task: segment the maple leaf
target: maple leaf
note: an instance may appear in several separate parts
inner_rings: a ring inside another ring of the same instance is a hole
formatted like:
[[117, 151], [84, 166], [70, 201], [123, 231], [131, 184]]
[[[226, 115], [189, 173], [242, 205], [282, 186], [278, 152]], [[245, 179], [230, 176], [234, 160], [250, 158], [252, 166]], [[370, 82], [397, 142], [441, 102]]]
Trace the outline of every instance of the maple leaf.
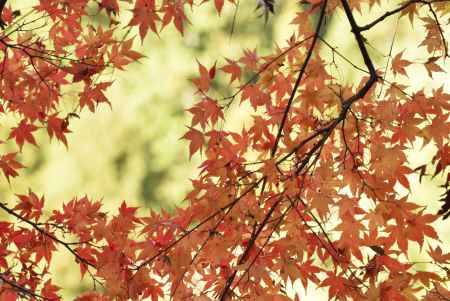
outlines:
[[441, 248], [442, 247], [438, 246], [433, 249], [430, 245], [428, 252], [428, 253], [432, 259], [439, 263], [446, 264], [450, 263], [450, 253], [443, 253]]
[[215, 70], [216, 66], [215, 65], [208, 70], [208, 69], [199, 62], [197, 61], [199, 73], [200, 73], [200, 77], [199, 78], [195, 78], [191, 80], [197, 87], [199, 91], [203, 92], [203, 93], [208, 91], [211, 81], [215, 76]]
[[114, 217], [110, 222], [110, 226], [116, 233], [118, 235], [121, 233], [127, 235], [133, 228], [136, 223], [141, 223], [140, 219], [136, 215], [137, 207], [128, 207], [124, 200], [119, 208], [119, 215]]
[[438, 283], [434, 283], [434, 288], [428, 291], [424, 299], [421, 300], [425, 301], [435, 301], [446, 300], [450, 299], [450, 291]]
[[382, 255], [378, 257], [379, 259], [379, 263], [387, 267], [390, 271], [395, 272], [402, 272], [406, 271], [409, 267], [408, 265], [405, 265], [394, 259], [386, 255]]
[[85, 84], [83, 91], [79, 93], [80, 108], [87, 106], [91, 112], [95, 112], [96, 106], [100, 103], [104, 102], [110, 104], [107, 98], [104, 93], [107, 88], [112, 85], [112, 82], [101, 82], [93, 85], [89, 84]]
[[413, 3], [412, 3], [400, 12], [400, 16], [404, 16], [407, 15], [412, 26], [414, 23], [414, 17], [416, 16], [417, 12], [417, 8], [418, 8], [417, 4]]
[[1, 300], [8, 301], [15, 301], [19, 298], [21, 297], [19, 293], [14, 290], [8, 289], [4, 289], [0, 294], [0, 296]]
[[229, 59], [226, 59], [228, 63], [228, 65], [226, 65], [219, 69], [226, 73], [229, 73], [231, 76], [230, 81], [230, 85], [233, 81], [237, 80], [239, 81], [241, 77], [241, 69], [237, 63], [237, 62], [234, 61]]
[[418, 280], [427, 287], [429, 287], [431, 283], [435, 282], [440, 282], [441, 280], [441, 278], [437, 274], [430, 272], [422, 271], [418, 271], [414, 276], [414, 278]]
[[410, 241], [414, 241], [418, 243], [421, 248], [424, 242], [424, 237], [427, 236], [437, 240], [438, 236], [434, 228], [428, 224], [432, 222], [438, 218], [438, 215], [426, 214], [423, 215], [417, 215], [413, 218], [406, 220], [405, 224], [400, 226], [395, 226], [391, 225], [386, 227], [386, 231], [390, 233], [397, 241], [401, 250], [407, 251], [408, 243]]
[[299, 278], [304, 288], [308, 288], [308, 280], [313, 282], [314, 284], [318, 284], [321, 282], [320, 281], [316, 274], [320, 274], [321, 270], [320, 268], [314, 265], [313, 265], [311, 260], [305, 262], [297, 264], [297, 268], [299, 269], [299, 276], [297, 279]]
[[259, 57], [258, 57], [256, 49], [252, 50], [247, 49], [245, 50], [244, 51], [244, 55], [239, 61], [246, 66], [247, 69], [252, 70], [256, 70], [258, 61], [259, 61]]
[[128, 26], [138, 26], [140, 36], [142, 42], [150, 29], [157, 34], [156, 21], [160, 21], [160, 17], [158, 16], [155, 4], [155, 0], [136, 0], [134, 7], [132, 10], [133, 14], [132, 18], [128, 24]]
[[27, 121], [26, 120], [22, 120], [17, 127], [12, 128], [12, 129], [8, 138], [9, 139], [10, 139], [14, 138], [21, 151], [23, 146], [25, 142], [27, 142], [36, 146], [37, 146], [36, 142], [33, 136], [33, 132], [37, 130], [39, 128], [35, 126], [35, 125], [27, 123]]
[[10, 181], [10, 177], [15, 177], [19, 176], [17, 170], [23, 168], [24, 168], [24, 166], [16, 160], [16, 157], [17, 153], [9, 153], [0, 157], [0, 168], [2, 169], [3, 173], [7, 179], [8, 183]]
[[164, 15], [162, 21], [162, 28], [165, 28], [172, 20], [177, 30], [183, 35], [184, 33], [184, 24], [189, 22], [185, 14], [184, 7], [184, 2], [182, 1], [175, 1], [173, 2], [166, 2], [163, 7]]
[[74, 301], [112, 301], [112, 299], [108, 296], [98, 292], [93, 291], [91, 292], [85, 292], [75, 299]]
[[[448, 143], [438, 150], [436, 154], [433, 158], [432, 160], [433, 164], [436, 164], [436, 169], [434, 175], [435, 176], [440, 173], [444, 171], [446, 167], [450, 165], [450, 144]], [[441, 187], [446, 188], [450, 185], [450, 184], [445, 184]], [[450, 183], [450, 179], [448, 177], [447, 179], [447, 183]]]
[[319, 286], [320, 287], [329, 287], [328, 289], [329, 295], [329, 299], [338, 298], [344, 298], [345, 300], [345, 296], [348, 295], [351, 289], [352, 285], [351, 281], [341, 276], [337, 275], [333, 275], [333, 274], [328, 272], [327, 274], [327, 278], [322, 281]]
[[74, 83], [82, 81], [88, 81], [93, 75], [98, 73], [104, 69], [104, 68], [100, 63], [99, 65], [83, 63], [72, 63], [72, 67], [66, 67], [65, 70], [68, 73], [73, 74], [73, 78], [72, 82]]
[[267, 104], [267, 103], [270, 99], [270, 95], [261, 90], [261, 88], [257, 85], [255, 85], [251, 84], [244, 87], [242, 93], [241, 98], [241, 102], [245, 101], [247, 98], [254, 109], [256, 111], [259, 106], [263, 106]]
[[191, 108], [186, 111], [190, 112], [193, 115], [191, 125], [193, 127], [198, 124], [200, 124], [201, 128], [204, 130], [209, 121], [213, 127], [219, 119], [223, 119], [224, 117], [221, 107], [218, 106], [217, 102], [207, 97], [200, 102]]
[[214, 3], [217, 11], [220, 16], [220, 14], [221, 12], [224, 4], [224, 0], [214, 0]]
[[121, 47], [117, 44], [113, 44], [111, 51], [109, 54], [109, 61], [117, 68], [124, 71], [124, 67], [134, 61], [137, 61], [144, 56], [138, 52], [131, 49], [132, 47], [133, 39], [128, 39], [121, 44]]
[[115, 15], [118, 14], [119, 10], [119, 5], [117, 1], [118, 0], [101, 0], [101, 1], [99, 4], [99, 9], [105, 9], [108, 15], [111, 16], [111, 14]]
[[42, 211], [44, 204], [44, 197], [40, 198], [34, 193], [29, 189], [28, 195], [16, 195], [20, 200], [19, 204], [14, 207], [14, 210], [19, 210], [21, 215], [27, 219], [33, 219], [37, 222], [42, 215]]
[[143, 296], [144, 298], [149, 297], [151, 301], [157, 301], [164, 296], [164, 292], [162, 288], [158, 285], [157, 286], [157, 282], [151, 279], [148, 279], [145, 284], [145, 290], [144, 288]]
[[60, 289], [59, 287], [52, 284], [51, 279], [48, 279], [44, 284], [44, 286], [41, 291], [42, 296], [49, 300], [60, 300], [61, 298], [56, 294]]
[[392, 69], [394, 76], [398, 73], [403, 75], [406, 76], [407, 76], [407, 74], [405, 68], [406, 67], [410, 65], [411, 63], [410, 61], [402, 59], [401, 57], [403, 56], [404, 51], [402, 51], [395, 56], [392, 61]]
[[438, 57], [430, 57], [427, 62], [423, 64], [430, 78], [433, 78], [433, 72], [437, 73], [440, 72], [444, 72], [444, 70], [435, 62], [440, 58]]
[[83, 278], [88, 268], [86, 262], [94, 264], [96, 263], [96, 256], [98, 255], [98, 251], [91, 247], [77, 247], [75, 250], [79, 257], [83, 259], [83, 261], [78, 261], [81, 275], [81, 278]]
[[51, 139], [54, 136], [59, 140], [64, 143], [65, 146], [68, 147], [67, 141], [66, 134], [71, 132], [68, 128], [68, 123], [67, 119], [63, 119], [56, 116], [58, 115], [54, 114], [49, 116], [48, 115], [47, 124], [47, 131]]
[[428, 125], [421, 130], [421, 135], [427, 143], [432, 139], [440, 149], [444, 146], [446, 139], [449, 136], [447, 135], [450, 131], [450, 123], [448, 122], [445, 114], [434, 117], [430, 125]]
[[191, 159], [194, 154], [199, 150], [201, 151], [202, 147], [204, 143], [204, 137], [203, 133], [199, 131], [192, 127], [187, 127], [190, 129], [189, 130], [182, 138], [190, 141], [189, 148], [189, 158]]

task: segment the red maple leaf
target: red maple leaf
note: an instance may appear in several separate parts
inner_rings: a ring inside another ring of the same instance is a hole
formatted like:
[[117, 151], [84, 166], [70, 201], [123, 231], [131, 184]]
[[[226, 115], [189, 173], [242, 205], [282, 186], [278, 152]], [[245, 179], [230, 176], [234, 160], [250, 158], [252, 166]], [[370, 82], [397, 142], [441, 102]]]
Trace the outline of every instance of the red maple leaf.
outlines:
[[204, 143], [204, 137], [203, 133], [199, 131], [192, 127], [187, 127], [189, 128], [189, 130], [182, 138], [190, 141], [189, 148], [189, 158], [191, 159], [194, 154], [199, 150], [201, 150]]
[[226, 73], [229, 73], [231, 76], [230, 81], [230, 85], [234, 80], [238, 80], [239, 81], [241, 77], [241, 69], [237, 63], [238, 62], [233, 61], [229, 59], [226, 59], [228, 63], [229, 64], [224, 66], [219, 70], [221, 70]]
[[398, 73], [403, 75], [406, 76], [407, 76], [407, 74], [405, 68], [406, 67], [410, 65], [411, 63], [410, 61], [402, 59], [401, 57], [403, 56], [404, 51], [402, 51], [395, 56], [392, 61], [392, 68], [394, 76]]
[[18, 176], [18, 174], [17, 170], [23, 168], [24, 166], [16, 160], [16, 154], [18, 153], [9, 153], [0, 157], [0, 168], [2, 169], [3, 173], [9, 182], [10, 177], [14, 177]]
[[127, 26], [139, 26], [139, 33], [142, 41], [148, 33], [149, 28], [155, 33], [157, 34], [156, 21], [160, 20], [159, 16], [158, 16], [155, 4], [155, 0], [136, 0], [135, 5], [132, 11], [133, 12], [133, 16]]
[[70, 133], [71, 132], [68, 128], [68, 123], [67, 119], [63, 119], [56, 116], [58, 115], [54, 114], [50, 116], [49, 115], [47, 122], [47, 131], [51, 139], [54, 135], [59, 141], [63, 142], [66, 147], [68, 146], [67, 142], [66, 133]]
[[20, 149], [21, 151], [25, 142], [27, 142], [36, 146], [36, 142], [34, 137], [33, 136], [33, 132], [37, 130], [39, 128], [35, 126], [35, 125], [27, 123], [27, 121], [26, 120], [22, 120], [17, 127], [12, 128], [12, 129], [8, 138], [8, 139], [12, 139], [14, 138], [16, 142]]

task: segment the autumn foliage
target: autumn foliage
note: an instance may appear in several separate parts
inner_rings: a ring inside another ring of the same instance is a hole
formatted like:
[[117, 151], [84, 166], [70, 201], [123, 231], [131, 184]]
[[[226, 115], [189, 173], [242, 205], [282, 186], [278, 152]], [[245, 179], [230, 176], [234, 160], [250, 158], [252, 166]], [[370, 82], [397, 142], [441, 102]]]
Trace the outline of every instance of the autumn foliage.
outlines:
[[[391, 1], [359, 0], [310, 0], [300, 2], [292, 22], [294, 31], [290, 39], [262, 57], [256, 50], [244, 50], [241, 57], [227, 58], [211, 66], [198, 61], [198, 76], [191, 80], [196, 89], [196, 103], [186, 111], [193, 117], [183, 138], [189, 146], [189, 156], [200, 155], [202, 162], [184, 206], [171, 213], [145, 213], [122, 202], [116, 213], [103, 211], [101, 202], [85, 197], [74, 197], [49, 214], [45, 214], [46, 200], [31, 190], [17, 193], [16, 200], [1, 200], [0, 209], [9, 219], [0, 220], [0, 300], [61, 300], [58, 276], [50, 273], [54, 251], [67, 251], [78, 266], [80, 277], [91, 279], [92, 288], [78, 296], [77, 301], [102, 300], [291, 300], [286, 284], [298, 280], [303, 287], [310, 285], [328, 290], [329, 300], [449, 300], [450, 254], [440, 239], [432, 223], [450, 210], [449, 185], [442, 186], [442, 208], [437, 215], [397, 189], [411, 191], [411, 176], [449, 178], [449, 85], [435, 88], [407, 85], [414, 64], [432, 79], [448, 72], [450, 0], [412, 0], [400, 2], [364, 24], [358, 18]], [[159, 35], [166, 26], [174, 26], [181, 34], [188, 29], [187, 10], [195, 12], [198, 5], [214, 5], [220, 18], [224, 5], [237, 6], [237, 1], [149, 0], [41, 0], [29, 12], [18, 12], [8, 3], [2, 8], [0, 39], [0, 117], [2, 121], [0, 164], [4, 184], [12, 187], [24, 168], [19, 155], [25, 148], [38, 144], [35, 134], [40, 131], [70, 148], [71, 121], [84, 109], [95, 113], [99, 105], [112, 105], [104, 93], [113, 83], [101, 75], [116, 70], [126, 70], [127, 65], [144, 57], [139, 52], [139, 43], [151, 34]], [[410, 39], [409, 46], [422, 48], [428, 56], [408, 58], [408, 49], [390, 53], [387, 65], [376, 64], [369, 51], [365, 34], [376, 30], [388, 18], [408, 18], [412, 28], [424, 28], [425, 35], [420, 40]], [[322, 36], [327, 21], [339, 13], [348, 25], [345, 36], [352, 40], [363, 63], [359, 66]], [[427, 164], [412, 168], [405, 153], [416, 143], [436, 146], [435, 156]], [[232, 106], [250, 107], [249, 122], [236, 131], [225, 130], [227, 115]], [[341, 64], [349, 66], [362, 74], [352, 86], [342, 82], [331, 72]], [[212, 83], [224, 77], [234, 92], [228, 97], [218, 97]], [[262, 13], [271, 14], [273, 1], [258, 1]], [[412, 262], [412, 248], [418, 248], [424, 261]], [[107, 25], [99, 25], [92, 20], [92, 15], [103, 15]], [[323, 48], [334, 54], [332, 61], [322, 56]]]

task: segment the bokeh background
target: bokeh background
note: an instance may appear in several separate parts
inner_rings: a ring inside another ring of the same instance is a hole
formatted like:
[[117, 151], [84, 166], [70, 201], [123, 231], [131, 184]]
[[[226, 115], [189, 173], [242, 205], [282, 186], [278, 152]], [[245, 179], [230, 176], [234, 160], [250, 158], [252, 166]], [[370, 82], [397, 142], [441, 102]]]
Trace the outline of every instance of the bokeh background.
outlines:
[[[195, 91], [189, 80], [197, 75], [197, 58], [203, 65], [212, 66], [215, 61], [224, 62], [224, 58], [238, 58], [244, 49], [256, 49], [259, 54], [268, 54], [277, 44], [282, 45], [295, 29], [289, 24], [300, 4], [296, 1], [278, 0], [276, 4], [276, 14], [264, 25], [264, 18], [258, 18], [259, 12], [255, 12], [256, 1], [240, 1], [238, 8], [227, 3], [220, 18], [213, 7], [213, 3], [197, 7], [190, 17], [191, 22], [183, 37], [172, 28], [167, 28], [158, 37], [151, 35], [144, 41], [141, 51], [146, 57], [128, 67], [126, 71], [107, 75], [116, 80], [107, 94], [113, 106], [101, 105], [97, 113], [82, 112], [79, 119], [71, 119], [68, 150], [64, 145], [49, 140], [44, 134], [38, 137], [39, 147], [26, 146], [21, 156], [27, 167], [19, 178], [13, 179], [10, 185], [3, 179], [0, 183], [0, 199], [11, 202], [15, 199], [14, 194], [24, 194], [29, 188], [39, 195], [45, 195], [49, 211], [76, 196], [88, 195], [92, 199], [102, 200], [106, 209], [113, 212], [124, 199], [130, 205], [158, 210], [162, 208], [169, 210], [183, 204], [183, 199], [190, 186], [189, 178], [195, 177], [200, 158], [196, 157], [189, 161], [187, 141], [180, 140], [189, 122], [189, 116], [186, 111], [196, 100]], [[406, 57], [421, 57], [421, 49], [416, 47], [423, 35], [420, 26], [412, 26], [406, 18], [393, 17], [380, 25], [380, 29], [365, 35], [370, 44], [369, 51], [379, 67], [384, 67], [388, 60], [390, 47], [393, 39], [393, 54], [405, 50]], [[63, 292], [64, 299], [71, 300], [75, 295], [91, 286], [89, 281], [79, 281], [79, 270], [67, 253], [61, 251], [56, 258], [55, 272], [58, 276], [55, 282], [68, 289]], [[337, 15], [328, 21], [324, 34], [327, 40], [359, 65], [363, 66], [343, 15]], [[411, 199], [427, 206], [430, 212], [436, 212], [440, 204], [436, 201], [442, 191], [439, 187], [443, 182], [442, 178], [426, 179], [420, 184], [417, 178], [410, 178], [412, 185]], [[424, 75], [410, 78], [395, 79], [388, 73], [388, 79], [397, 81], [408, 80], [413, 85], [426, 86], [428, 90], [446, 84], [445, 89], [449, 92], [448, 77], [431, 79], [426, 77], [425, 69], [418, 64], [407, 68], [411, 73]], [[410, 151], [410, 164], [414, 167], [430, 160], [434, 152], [432, 147], [422, 148], [418, 142]], [[337, 58], [340, 69], [332, 71], [336, 78], [343, 83], [359, 82], [360, 75]], [[227, 126], [239, 127], [246, 117], [245, 111], [231, 108], [226, 115]], [[383, 1], [377, 13], [357, 15], [362, 23], [385, 10], [396, 6], [397, 1]], [[233, 91], [226, 87], [227, 78], [217, 80], [215, 88], [219, 94], [228, 95]], [[326, 292], [310, 288], [307, 293], [311, 300], [325, 300]], [[12, 8], [26, 11], [32, 5], [33, 1], [11, 1]], [[450, 237], [449, 225], [439, 221], [437, 226], [443, 238]], [[322, 53], [331, 60], [331, 51], [323, 46]], [[420, 259], [419, 249], [416, 257]], [[301, 296], [306, 293], [300, 289]]]

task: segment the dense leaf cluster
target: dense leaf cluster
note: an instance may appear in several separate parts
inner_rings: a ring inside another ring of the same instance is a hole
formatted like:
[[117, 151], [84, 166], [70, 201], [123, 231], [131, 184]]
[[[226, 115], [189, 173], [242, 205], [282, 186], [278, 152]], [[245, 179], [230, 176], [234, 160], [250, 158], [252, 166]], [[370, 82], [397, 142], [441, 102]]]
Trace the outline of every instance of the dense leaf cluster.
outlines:
[[[290, 300], [286, 285], [297, 280], [305, 289], [310, 283], [327, 289], [331, 300], [450, 300], [448, 285], [450, 258], [432, 224], [438, 217], [398, 191], [399, 186], [409, 191], [413, 174], [448, 177], [450, 95], [446, 86], [427, 91], [424, 87], [406, 86], [411, 65], [420, 65], [430, 78], [445, 73], [449, 55], [447, 38], [449, 32], [450, 2], [442, 0], [408, 0], [361, 25], [356, 16], [362, 12], [368, 14], [381, 3], [375, 0], [317, 0], [303, 3], [292, 21], [296, 29], [290, 39], [266, 56], [261, 56], [254, 50], [245, 50], [241, 58], [229, 58], [210, 67], [198, 63], [199, 76], [191, 80], [197, 91], [198, 102], [188, 110], [193, 118], [184, 137], [189, 143], [190, 157], [201, 152], [203, 160], [186, 198], [188, 205], [171, 214], [164, 212], [143, 215], [123, 201], [116, 214], [102, 211], [102, 204], [87, 197], [74, 198], [48, 216], [43, 214], [45, 199], [31, 191], [18, 195], [14, 206], [1, 201], [0, 209], [12, 219], [0, 221], [0, 300], [60, 300], [56, 275], [51, 275], [52, 256], [57, 249], [65, 249], [79, 265], [81, 276], [92, 279], [92, 290], [82, 294], [75, 300]], [[104, 93], [112, 83], [103, 79], [102, 73], [125, 69], [128, 64], [141, 58], [128, 35], [135, 26], [143, 40], [150, 31], [156, 34], [171, 23], [182, 34], [187, 23], [186, 10], [196, 6], [193, 0], [78, 0], [74, 1], [42, 0], [28, 12], [17, 13], [7, 5], [3, 8], [0, 42], [0, 116], [6, 135], [3, 139], [14, 142], [15, 151], [0, 150], [0, 169], [11, 184], [23, 167], [16, 156], [26, 144], [36, 145], [35, 132], [44, 131], [67, 146], [71, 120], [87, 109], [94, 113], [100, 103], [110, 103]], [[376, 30], [385, 19], [407, 17], [413, 27], [424, 27], [424, 39], [410, 42], [425, 49], [427, 58], [407, 58], [404, 51], [389, 54], [389, 64], [379, 67], [372, 59], [364, 33]], [[340, 13], [348, 24], [348, 34], [362, 58], [363, 65], [358, 65], [320, 34], [328, 19]], [[415, 169], [409, 167], [406, 152], [415, 143], [435, 145], [437, 152], [430, 162]], [[236, 132], [223, 127], [231, 106], [250, 108], [249, 121]], [[363, 74], [353, 86], [340, 81], [331, 72], [341, 64], [347, 64]], [[228, 76], [235, 93], [225, 98], [218, 98], [211, 84], [219, 77]], [[428, 260], [420, 263], [411, 261], [412, 246], [418, 246]], [[106, 26], [97, 24], [91, 17], [97, 13], [107, 18]], [[333, 60], [325, 59], [320, 50], [325, 48], [332, 52]], [[215, 0], [214, 5], [220, 15], [225, 0]], [[122, 25], [119, 16], [131, 11], [128, 23]], [[447, 190], [441, 212], [449, 211]], [[64, 111], [68, 102], [74, 110]], [[389, 72], [395, 80], [386, 80]]]

